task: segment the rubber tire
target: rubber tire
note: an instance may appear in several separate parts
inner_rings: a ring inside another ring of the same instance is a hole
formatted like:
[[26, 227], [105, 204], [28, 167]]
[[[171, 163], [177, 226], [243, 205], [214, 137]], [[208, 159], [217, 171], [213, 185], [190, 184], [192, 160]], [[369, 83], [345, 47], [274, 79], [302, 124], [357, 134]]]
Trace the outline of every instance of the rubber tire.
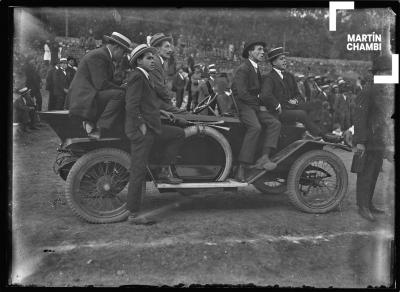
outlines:
[[[225, 154], [225, 167], [223, 171], [220, 175], [215, 181], [224, 181], [229, 176], [232, 166], [233, 159], [232, 150], [230, 145], [227, 139], [220, 133], [215, 129], [209, 126], [203, 125], [197, 126], [191, 126], [184, 129], [185, 133], [185, 137], [187, 138], [191, 136], [199, 134], [201, 132], [210, 137], [214, 138], [219, 144], [222, 148]], [[179, 193], [186, 196], [195, 194], [198, 192], [194, 189], [179, 189]]]
[[[347, 192], [348, 186], [348, 174], [345, 166], [341, 159], [336, 155], [334, 153], [323, 150], [312, 150], [302, 155], [295, 161], [290, 170], [288, 175], [287, 184], [287, 192], [290, 202], [298, 209], [304, 212], [311, 213], [326, 213], [336, 208], [344, 198]], [[336, 171], [341, 180], [339, 192], [334, 201], [329, 205], [323, 208], [315, 209], [317, 208], [312, 208], [304, 204], [300, 198], [300, 194], [298, 194], [298, 183], [300, 176], [303, 171], [305, 167], [310, 161], [315, 159], [326, 160]]]
[[86, 171], [89, 165], [93, 165], [93, 162], [97, 163], [111, 158], [115, 160], [129, 170], [130, 160], [130, 156], [127, 152], [113, 148], [103, 148], [88, 152], [79, 158], [72, 167], [69, 173], [66, 181], [65, 194], [66, 200], [73, 213], [82, 219], [88, 222], [98, 224], [119, 222], [124, 220], [129, 216], [129, 212], [126, 208], [121, 210], [121, 212], [111, 217], [105, 217], [95, 216], [86, 212], [76, 201], [73, 194], [74, 185], [75, 181], [82, 171]]
[[285, 193], [287, 190], [287, 183], [284, 184], [277, 187], [270, 187], [264, 184], [264, 180], [263, 180], [260, 179], [254, 182], [253, 181], [253, 186], [259, 191], [264, 194], [271, 194], [275, 195]]

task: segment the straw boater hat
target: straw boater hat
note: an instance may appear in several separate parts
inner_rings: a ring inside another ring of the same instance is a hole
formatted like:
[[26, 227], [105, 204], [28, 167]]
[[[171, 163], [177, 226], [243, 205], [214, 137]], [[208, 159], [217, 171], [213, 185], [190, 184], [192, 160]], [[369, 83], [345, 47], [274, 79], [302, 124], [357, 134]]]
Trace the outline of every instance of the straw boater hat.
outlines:
[[217, 73], [217, 71], [215, 65], [216, 64], [210, 64], [208, 67], [209, 73]]
[[264, 47], [266, 46], [266, 43], [262, 41], [252, 41], [247, 43], [246, 43], [243, 50], [242, 55], [243, 58], [248, 58], [248, 54], [250, 47], [254, 46], [255, 45], [260, 45]]
[[164, 41], [167, 41], [172, 42], [172, 37], [170, 36], [166, 36], [162, 33], [157, 33], [150, 37], [149, 45], [152, 47], [154, 47], [156, 46]]
[[132, 44], [132, 43], [129, 38], [128, 38], [121, 34], [117, 32], [113, 32], [111, 35], [111, 36], [104, 35], [104, 39], [108, 41], [109, 42], [115, 43], [119, 45], [125, 49], [126, 51], [130, 51], [131, 50], [130, 48]]
[[289, 53], [283, 50], [283, 47], [272, 48], [267, 54], [267, 57], [270, 62], [281, 55], [288, 55]]
[[130, 67], [135, 66], [137, 58], [143, 54], [147, 52], [152, 52], [153, 54], [156, 52], [156, 48], [152, 47], [150, 47], [146, 44], [141, 44], [137, 46], [131, 51], [129, 58], [129, 65], [132, 66]]
[[21, 95], [22, 96], [24, 96], [32, 90], [26, 87], [24, 87], [22, 88], [17, 90], [17, 93]]
[[67, 63], [67, 58], [60, 58], [59, 63]]

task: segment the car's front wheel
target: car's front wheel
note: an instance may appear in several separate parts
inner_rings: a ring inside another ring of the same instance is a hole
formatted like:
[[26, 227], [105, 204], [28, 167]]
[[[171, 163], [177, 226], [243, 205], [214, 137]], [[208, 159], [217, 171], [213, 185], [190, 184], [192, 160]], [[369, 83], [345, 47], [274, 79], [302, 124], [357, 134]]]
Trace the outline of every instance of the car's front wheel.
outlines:
[[347, 193], [348, 183], [348, 175], [345, 166], [339, 157], [333, 153], [323, 150], [313, 150], [302, 155], [295, 161], [290, 170], [287, 179], [287, 193], [291, 202], [299, 209], [305, 212], [312, 213], [325, 213], [331, 211], [339, 205]]

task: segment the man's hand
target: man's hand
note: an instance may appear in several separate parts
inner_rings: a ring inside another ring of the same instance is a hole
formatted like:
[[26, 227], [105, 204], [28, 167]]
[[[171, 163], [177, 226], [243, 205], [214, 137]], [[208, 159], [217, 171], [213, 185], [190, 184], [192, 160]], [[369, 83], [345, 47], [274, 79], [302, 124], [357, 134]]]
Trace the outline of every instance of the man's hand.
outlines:
[[175, 117], [173, 113], [160, 109], [160, 113], [170, 120], [170, 121], [174, 121], [175, 119]]
[[68, 89], [64, 89], [66, 88], [63, 89], [66, 94], [68, 93]]
[[294, 98], [290, 99], [288, 101], [289, 104], [296, 105], [298, 104], [298, 100]]
[[360, 153], [360, 155], [363, 155], [365, 153], [365, 149], [366, 149], [364, 144], [357, 144], [355, 148], [352, 150], [356, 153]]
[[139, 128], [139, 129], [143, 135], [144, 137], [146, 135], [147, 129], [146, 124], [144, 123], [140, 125]]

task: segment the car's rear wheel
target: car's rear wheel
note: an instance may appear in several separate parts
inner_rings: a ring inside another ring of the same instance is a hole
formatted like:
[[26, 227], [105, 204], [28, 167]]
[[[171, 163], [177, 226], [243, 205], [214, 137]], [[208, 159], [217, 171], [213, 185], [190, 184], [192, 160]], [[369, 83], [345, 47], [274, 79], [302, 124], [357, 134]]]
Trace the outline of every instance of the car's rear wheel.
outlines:
[[[233, 159], [232, 154], [232, 150], [230, 145], [228, 141], [220, 132], [210, 126], [202, 125], [196, 126], [191, 126], [184, 129], [185, 133], [186, 139], [190, 138], [201, 137], [209, 139], [213, 142], [218, 149], [214, 149], [221, 151], [221, 156], [224, 158], [219, 162], [215, 162], [214, 168], [218, 171], [215, 171], [213, 176], [208, 178], [207, 181], [223, 181], [229, 176], [232, 166]], [[179, 189], [179, 193], [183, 195], [193, 195], [198, 193], [204, 191], [203, 189]], [[175, 169], [175, 173], [179, 171]], [[193, 155], [197, 155], [194, 152]]]
[[129, 154], [122, 150], [110, 148], [105, 148], [97, 150], [91, 151], [80, 157], [72, 167], [68, 175], [66, 182], [65, 196], [69, 206], [77, 216], [91, 223], [108, 223], [117, 222], [126, 219], [129, 213], [126, 207], [127, 188], [129, 179], [129, 170], [130, 158]]
[[330, 211], [337, 207], [346, 195], [348, 184], [348, 177], [346, 169], [340, 158], [333, 153], [323, 150], [313, 150], [302, 155], [295, 161], [290, 170], [287, 179], [287, 193], [291, 202], [300, 210], [310, 213], [325, 213]]

